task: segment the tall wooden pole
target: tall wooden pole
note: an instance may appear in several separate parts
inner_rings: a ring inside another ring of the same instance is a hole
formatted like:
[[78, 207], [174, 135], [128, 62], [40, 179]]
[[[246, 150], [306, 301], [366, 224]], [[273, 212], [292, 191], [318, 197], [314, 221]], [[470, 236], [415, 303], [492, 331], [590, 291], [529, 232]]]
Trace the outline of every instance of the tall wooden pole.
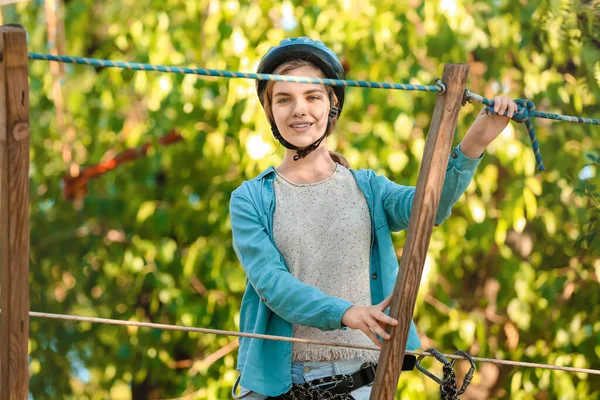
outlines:
[[404, 357], [408, 334], [429, 243], [440, 198], [450, 151], [468, 75], [468, 66], [463, 64], [447, 64], [444, 68], [442, 80], [446, 86], [446, 93], [438, 95], [427, 139], [413, 202], [407, 237], [390, 308], [390, 315], [398, 320], [398, 325], [389, 329], [391, 339], [385, 342], [381, 353], [370, 400], [389, 400], [394, 399]]
[[29, 269], [29, 236], [30, 232], [29, 215], [29, 176], [30, 142], [28, 68], [26, 32], [23, 27], [15, 25], [5, 25], [0, 28], [0, 192], [1, 268], [0, 294], [1, 298], [0, 357], [0, 400], [24, 400], [28, 398]]

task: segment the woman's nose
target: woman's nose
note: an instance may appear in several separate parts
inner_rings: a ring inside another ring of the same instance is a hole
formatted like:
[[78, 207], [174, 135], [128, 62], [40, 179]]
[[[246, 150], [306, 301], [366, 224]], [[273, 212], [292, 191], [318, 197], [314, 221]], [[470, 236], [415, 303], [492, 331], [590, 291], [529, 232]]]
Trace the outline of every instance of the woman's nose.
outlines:
[[293, 113], [294, 116], [301, 116], [306, 114], [306, 105], [304, 101], [300, 100], [301, 101], [296, 101], [294, 106]]

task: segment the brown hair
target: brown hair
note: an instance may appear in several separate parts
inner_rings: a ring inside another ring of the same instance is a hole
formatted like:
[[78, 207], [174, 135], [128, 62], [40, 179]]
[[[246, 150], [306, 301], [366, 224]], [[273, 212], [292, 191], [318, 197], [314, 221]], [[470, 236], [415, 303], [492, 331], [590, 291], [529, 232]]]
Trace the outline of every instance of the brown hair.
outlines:
[[[271, 73], [275, 75], [284, 75], [292, 70], [304, 67], [310, 68], [321, 78], [326, 78], [325, 74], [313, 64], [307, 61], [298, 59], [292, 59], [281, 64]], [[274, 123], [271, 100], [275, 81], [267, 81], [266, 85], [261, 98], [264, 110], [270, 123]], [[338, 163], [347, 168], [351, 168], [346, 158], [339, 153], [333, 151], [329, 151], [330, 156], [334, 162]], [[329, 96], [333, 96], [336, 106], [339, 102], [331, 86], [326, 85], [326, 89]], [[335, 118], [332, 123], [327, 136], [329, 136], [336, 126], [337, 118]]]

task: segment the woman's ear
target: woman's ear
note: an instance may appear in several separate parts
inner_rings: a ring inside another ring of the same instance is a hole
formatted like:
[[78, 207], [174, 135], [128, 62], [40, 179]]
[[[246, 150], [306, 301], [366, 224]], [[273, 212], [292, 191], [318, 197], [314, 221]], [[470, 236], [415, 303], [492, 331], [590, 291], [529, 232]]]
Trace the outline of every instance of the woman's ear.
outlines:
[[329, 88], [331, 94], [330, 98], [333, 98], [333, 106], [338, 107], [339, 103], [339, 101], [332, 88], [331, 86], [330, 89]]

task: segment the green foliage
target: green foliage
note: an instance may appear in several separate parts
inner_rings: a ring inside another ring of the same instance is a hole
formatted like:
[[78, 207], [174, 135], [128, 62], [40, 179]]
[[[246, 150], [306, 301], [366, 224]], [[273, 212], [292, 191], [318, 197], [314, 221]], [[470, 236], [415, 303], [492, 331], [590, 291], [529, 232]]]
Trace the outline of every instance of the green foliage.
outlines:
[[[31, 310], [236, 330], [245, 277], [232, 250], [227, 204], [232, 190], [281, 158], [254, 93], [254, 82], [68, 65], [62, 85], [66, 123], [77, 135], [71, 144], [58, 126], [49, 62], [30, 62], [32, 149], [31, 182]], [[600, 76], [599, 1], [529, 1], [503, 0], [491, 2], [443, 0], [436, 2], [379, 0], [376, 5], [354, 0], [300, 2], [183, 0], [101, 2], [73, 0], [64, 3], [67, 54], [111, 59], [253, 72], [262, 53], [285, 36], [307, 35], [325, 41], [346, 61], [351, 79], [431, 84], [447, 62], [468, 62], [471, 66], [469, 88], [489, 98], [498, 92], [533, 100], [541, 111], [597, 117]], [[547, 172], [538, 175], [524, 126], [513, 125], [490, 147], [471, 186], [456, 207], [452, 217], [435, 230], [415, 316], [425, 342], [443, 351], [466, 350], [475, 355], [600, 369], [600, 247], [598, 243], [598, 176], [581, 181], [577, 176], [583, 167], [593, 164], [597, 175], [599, 127], [538, 120], [535, 124]], [[227, 398], [235, 376], [235, 351], [211, 363], [207, 357], [231, 342], [233, 338], [40, 319], [31, 319], [31, 392], [35, 398], [164, 398], [196, 393], [187, 398]], [[371, 168], [401, 183], [415, 184], [434, 101], [434, 95], [349, 88], [343, 117], [329, 144], [347, 157], [354, 168]], [[536, 398], [593, 399], [600, 395], [600, 381], [591, 376], [481, 365], [473, 383], [485, 398], [532, 399]], [[183, 142], [153, 149], [147, 157], [120, 167], [89, 183], [89, 193], [81, 204], [64, 200], [60, 180], [70, 170], [61, 150], [71, 148], [74, 163], [85, 167], [164, 135], [174, 127], [186, 138]], [[4, 23], [20, 23], [28, 30], [30, 51], [48, 51], [45, 9], [40, 1], [2, 7]], [[402, 398], [437, 398], [436, 385], [415, 372], [401, 376]], [[480, 108], [468, 104], [461, 114], [456, 141], [460, 139]], [[401, 248], [406, 234], [393, 237]]]
[[[580, 173], [578, 182], [573, 193], [587, 199], [587, 208], [589, 212], [589, 216], [580, 229], [580, 234], [575, 243], [575, 244], [588, 249], [592, 248], [592, 244], [596, 239], [598, 232], [598, 217], [600, 210], [600, 192], [598, 188], [599, 179], [592, 180], [596, 173], [596, 171], [600, 166], [600, 157], [592, 153], [588, 153], [586, 156], [588, 163]], [[599, 151], [594, 152], [599, 154]]]

